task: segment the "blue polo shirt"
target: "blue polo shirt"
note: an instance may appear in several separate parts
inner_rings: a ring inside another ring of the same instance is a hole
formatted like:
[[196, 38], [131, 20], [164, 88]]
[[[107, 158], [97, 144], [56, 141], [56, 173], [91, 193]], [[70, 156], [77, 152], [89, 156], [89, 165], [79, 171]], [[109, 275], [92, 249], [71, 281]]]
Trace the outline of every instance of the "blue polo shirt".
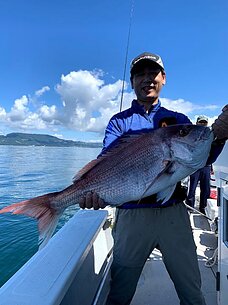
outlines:
[[137, 100], [133, 100], [130, 108], [123, 111], [114, 115], [110, 120], [107, 127], [105, 132], [105, 136], [103, 142], [103, 147], [102, 152], [104, 152], [112, 142], [124, 134], [133, 131], [141, 131], [151, 129], [156, 129], [159, 127], [161, 127], [163, 122], [168, 122], [171, 120], [173, 120], [172, 124], [187, 124], [191, 123], [187, 116], [181, 113], [175, 112], [162, 107], [160, 101], [152, 108], [150, 109], [149, 113], [146, 112], [144, 106], [139, 104]]

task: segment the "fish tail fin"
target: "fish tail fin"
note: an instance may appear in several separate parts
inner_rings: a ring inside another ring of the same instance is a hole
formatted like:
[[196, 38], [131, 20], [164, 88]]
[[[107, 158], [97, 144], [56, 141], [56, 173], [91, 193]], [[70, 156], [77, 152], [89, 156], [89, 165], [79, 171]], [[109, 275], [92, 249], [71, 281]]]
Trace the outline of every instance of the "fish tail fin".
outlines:
[[61, 214], [51, 207], [50, 203], [58, 193], [57, 191], [56, 193], [52, 193], [44, 195], [27, 200], [16, 203], [8, 206], [0, 210], [0, 214], [9, 212], [13, 214], [20, 214], [28, 216], [37, 219], [38, 223], [39, 237], [39, 249], [43, 248], [51, 237], [56, 227]]

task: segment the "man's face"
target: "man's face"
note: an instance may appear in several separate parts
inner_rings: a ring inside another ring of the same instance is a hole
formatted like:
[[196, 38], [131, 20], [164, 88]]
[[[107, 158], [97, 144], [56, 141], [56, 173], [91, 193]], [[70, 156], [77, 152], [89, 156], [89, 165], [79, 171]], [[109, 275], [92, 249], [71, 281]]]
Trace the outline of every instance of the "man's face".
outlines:
[[144, 102], [152, 102], [158, 99], [161, 90], [166, 81], [166, 76], [165, 74], [158, 65], [152, 63], [142, 65], [134, 72], [132, 80], [132, 86], [134, 90], [138, 100]]
[[204, 120], [197, 122], [196, 125], [207, 126], [208, 124], [208, 122], [206, 121], [202, 121]]

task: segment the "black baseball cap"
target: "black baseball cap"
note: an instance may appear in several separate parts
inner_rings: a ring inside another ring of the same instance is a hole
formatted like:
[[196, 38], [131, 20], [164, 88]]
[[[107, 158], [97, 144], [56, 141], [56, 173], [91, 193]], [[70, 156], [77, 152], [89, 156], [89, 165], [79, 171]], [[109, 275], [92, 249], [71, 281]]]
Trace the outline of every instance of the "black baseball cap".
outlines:
[[156, 63], [164, 72], [164, 67], [163, 62], [160, 56], [159, 55], [147, 52], [144, 52], [136, 57], [132, 60], [130, 65], [130, 69], [131, 77], [134, 73], [134, 72], [138, 66], [138, 65], [143, 63], [143, 61], [150, 61]]

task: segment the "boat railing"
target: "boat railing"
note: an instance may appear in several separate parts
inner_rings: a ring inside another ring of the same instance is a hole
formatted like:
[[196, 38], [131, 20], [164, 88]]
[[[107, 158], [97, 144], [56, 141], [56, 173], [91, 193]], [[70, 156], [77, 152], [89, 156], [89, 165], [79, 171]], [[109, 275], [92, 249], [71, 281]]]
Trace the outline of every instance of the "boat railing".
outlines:
[[81, 210], [73, 217], [55, 234], [44, 248], [39, 251], [12, 277], [0, 288], [0, 305], [10, 305], [14, 304], [23, 305], [67, 305], [71, 304], [78, 305], [103, 305], [108, 291], [108, 283], [109, 269], [111, 262], [112, 243], [111, 230], [107, 223], [108, 212], [104, 210], [95, 211], [91, 210]]
[[219, 235], [218, 244], [218, 264], [217, 281], [218, 303], [220, 305], [224, 305], [228, 304], [228, 289], [227, 291], [228, 283], [228, 173], [224, 173], [220, 171], [218, 177], [219, 184], [218, 189], [219, 197], [218, 195], [219, 214], [218, 224], [219, 222], [218, 231], [218, 237]]

